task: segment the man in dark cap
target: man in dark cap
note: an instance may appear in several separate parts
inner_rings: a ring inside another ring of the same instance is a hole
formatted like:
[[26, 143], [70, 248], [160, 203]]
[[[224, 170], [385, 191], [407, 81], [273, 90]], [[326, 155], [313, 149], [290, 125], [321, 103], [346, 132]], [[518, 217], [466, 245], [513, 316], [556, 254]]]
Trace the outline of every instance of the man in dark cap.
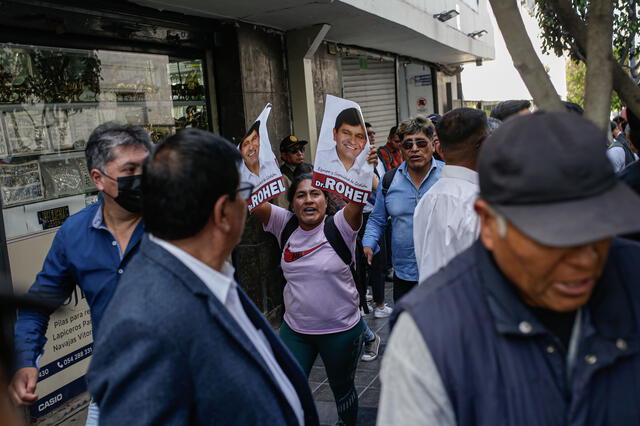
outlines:
[[514, 116], [526, 114], [530, 113], [531, 102], [527, 100], [508, 100], [499, 103], [495, 106], [491, 112], [490, 116], [499, 120], [503, 121]]
[[288, 209], [289, 205], [286, 195], [291, 184], [295, 177], [305, 174], [313, 172], [313, 165], [308, 163], [304, 162], [305, 145], [309, 142], [299, 139], [293, 135], [289, 135], [282, 140], [280, 144], [280, 153], [283, 163], [280, 168], [282, 174], [285, 191], [271, 202], [283, 208]]
[[283, 139], [280, 144], [280, 152], [283, 163], [280, 169], [281, 173], [291, 181], [297, 176], [302, 174], [311, 173], [313, 170], [313, 165], [304, 162], [304, 157], [305, 147], [308, 142], [300, 139], [293, 135], [289, 135]]
[[378, 424], [499, 425], [616, 425], [640, 423], [640, 406], [637, 402], [640, 378], [640, 245], [614, 236], [640, 230], [640, 198], [617, 179], [605, 153], [607, 136], [588, 120], [570, 112], [533, 114], [508, 120], [483, 143], [478, 162], [480, 196], [474, 205], [481, 221], [480, 239], [405, 298], [394, 311], [393, 328], [381, 370], [382, 390]]

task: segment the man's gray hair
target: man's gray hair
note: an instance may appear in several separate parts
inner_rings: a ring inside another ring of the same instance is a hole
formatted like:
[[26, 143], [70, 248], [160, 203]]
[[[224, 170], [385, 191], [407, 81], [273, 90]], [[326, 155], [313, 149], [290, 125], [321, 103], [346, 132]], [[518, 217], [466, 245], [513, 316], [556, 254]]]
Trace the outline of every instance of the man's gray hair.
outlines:
[[151, 152], [153, 144], [149, 135], [144, 129], [138, 126], [125, 125], [117, 122], [108, 122], [99, 126], [91, 133], [85, 149], [85, 154], [88, 170], [97, 169], [104, 172], [104, 165], [114, 160], [113, 149], [117, 146], [140, 146]]
[[400, 138], [403, 139], [405, 135], [411, 135], [419, 133], [423, 133], [431, 139], [433, 138], [434, 134], [435, 127], [430, 119], [423, 116], [418, 115], [418, 116], [411, 118], [400, 123], [397, 129], [397, 133]]

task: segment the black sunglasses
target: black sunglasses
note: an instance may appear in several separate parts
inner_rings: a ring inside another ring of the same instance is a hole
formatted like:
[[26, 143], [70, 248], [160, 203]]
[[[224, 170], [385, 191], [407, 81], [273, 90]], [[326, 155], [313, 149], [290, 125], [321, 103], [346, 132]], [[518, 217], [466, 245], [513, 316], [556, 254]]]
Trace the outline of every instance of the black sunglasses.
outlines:
[[249, 200], [253, 192], [254, 186], [253, 184], [246, 182], [241, 182], [238, 188], [235, 192], [245, 201]]
[[303, 146], [294, 147], [296, 146], [288, 148], [286, 152], [293, 154], [300, 152], [304, 153], [305, 151], [305, 147]]
[[419, 148], [423, 148], [427, 147], [430, 142], [429, 140], [423, 139], [419, 139], [411, 140], [413, 139], [410, 139], [403, 141], [401, 145], [406, 150], [411, 150], [414, 144]]

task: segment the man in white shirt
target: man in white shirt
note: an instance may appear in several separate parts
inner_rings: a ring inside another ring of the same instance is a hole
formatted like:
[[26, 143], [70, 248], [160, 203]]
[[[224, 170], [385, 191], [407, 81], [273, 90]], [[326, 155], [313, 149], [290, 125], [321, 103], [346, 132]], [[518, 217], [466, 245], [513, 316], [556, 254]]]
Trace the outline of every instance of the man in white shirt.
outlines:
[[160, 143], [145, 165], [142, 179], [144, 227], [150, 234], [144, 237], [139, 252], [122, 276], [115, 294], [105, 314], [110, 319], [97, 336], [95, 354], [88, 374], [90, 391], [101, 410], [100, 423], [107, 426], [128, 424], [135, 417], [135, 425], [207, 425], [211, 424], [262, 425], [317, 425], [318, 421], [313, 399], [303, 372], [258, 310], [234, 279], [234, 268], [226, 261], [242, 235], [246, 218], [246, 200], [252, 192], [251, 184], [240, 184], [238, 169], [241, 159], [240, 153], [227, 141], [210, 133], [195, 129], [186, 129]]
[[421, 284], [430, 276], [434, 274], [454, 257], [470, 246], [477, 239], [479, 230], [479, 221], [473, 205], [478, 193], [478, 179], [476, 169], [477, 157], [481, 143], [489, 133], [486, 114], [480, 110], [469, 108], [457, 108], [444, 115], [436, 128], [440, 141], [440, 154], [446, 163], [442, 171], [440, 178], [419, 202], [414, 213], [414, 226], [413, 230], [414, 244], [419, 273], [419, 280]]

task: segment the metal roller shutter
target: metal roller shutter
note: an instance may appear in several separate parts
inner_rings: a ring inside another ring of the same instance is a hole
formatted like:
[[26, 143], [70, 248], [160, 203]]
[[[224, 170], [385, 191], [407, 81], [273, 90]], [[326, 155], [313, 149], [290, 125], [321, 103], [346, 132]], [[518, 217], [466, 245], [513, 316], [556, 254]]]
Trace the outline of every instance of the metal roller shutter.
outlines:
[[371, 123], [378, 134], [377, 145], [383, 145], [386, 141], [386, 135], [390, 128], [397, 124], [396, 109], [396, 102], [395, 65], [393, 61], [368, 60], [367, 69], [361, 69], [360, 58], [342, 57], [342, 69], [343, 97], [359, 104], [362, 110], [364, 118], [367, 122]]

